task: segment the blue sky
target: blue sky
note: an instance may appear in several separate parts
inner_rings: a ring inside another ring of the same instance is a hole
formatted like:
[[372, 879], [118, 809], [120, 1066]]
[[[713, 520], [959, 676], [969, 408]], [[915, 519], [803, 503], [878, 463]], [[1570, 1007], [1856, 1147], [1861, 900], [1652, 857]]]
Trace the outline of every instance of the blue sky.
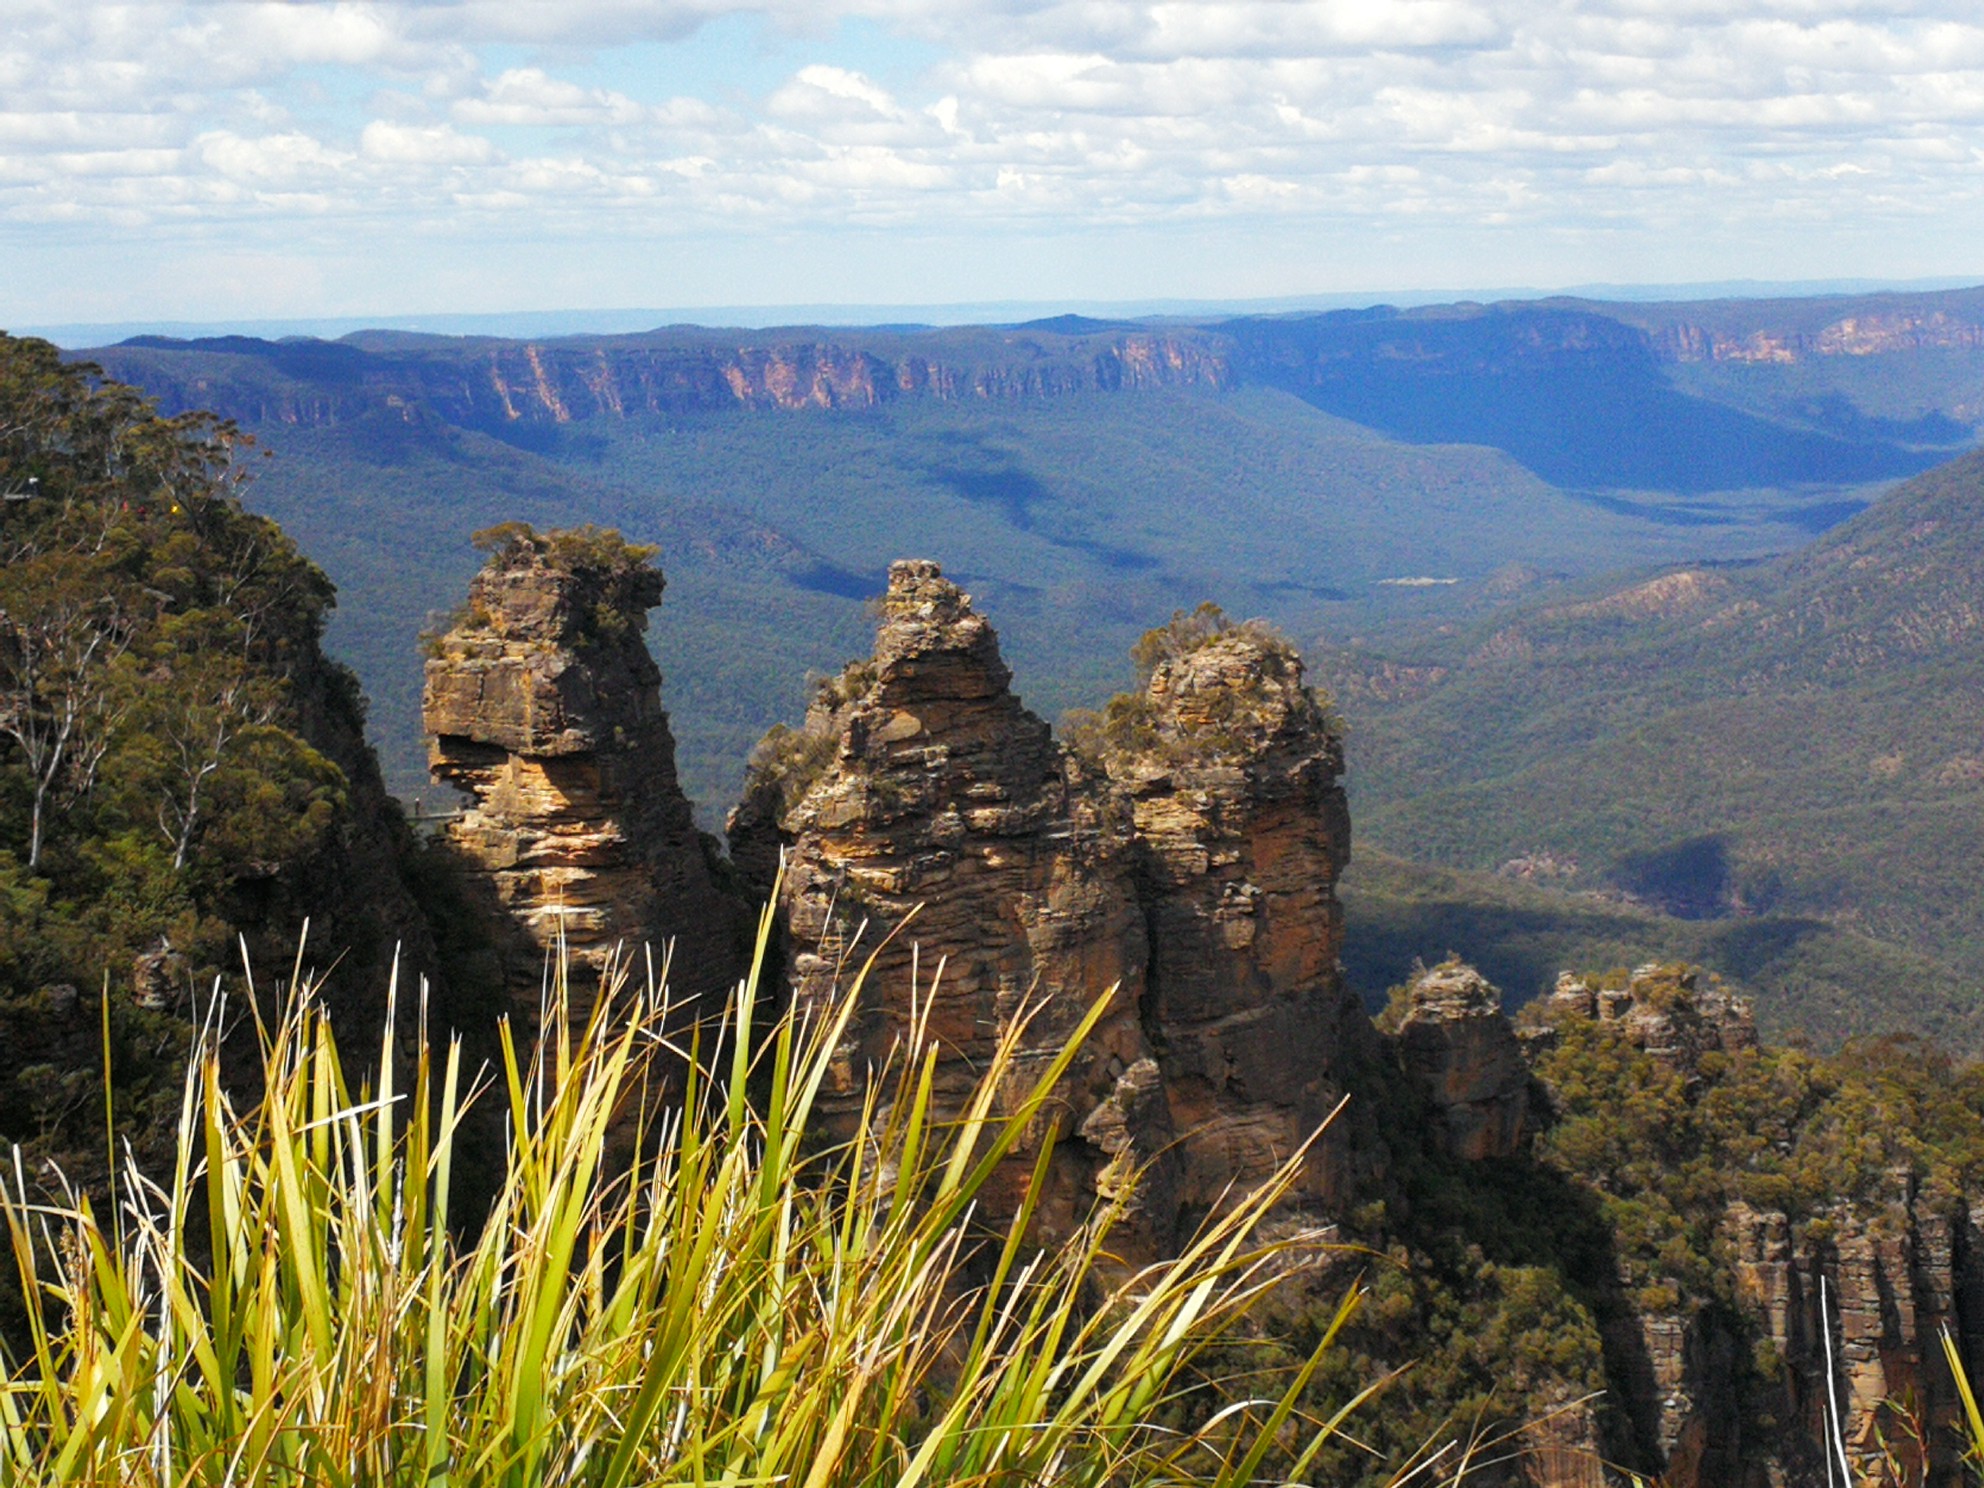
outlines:
[[420, 0], [414, 3], [185, 3], [181, 0], [0, 0], [0, 325], [491, 312], [574, 307], [1150, 301], [1644, 281], [1984, 277], [1984, 12], [1949, 0], [801, 0]]

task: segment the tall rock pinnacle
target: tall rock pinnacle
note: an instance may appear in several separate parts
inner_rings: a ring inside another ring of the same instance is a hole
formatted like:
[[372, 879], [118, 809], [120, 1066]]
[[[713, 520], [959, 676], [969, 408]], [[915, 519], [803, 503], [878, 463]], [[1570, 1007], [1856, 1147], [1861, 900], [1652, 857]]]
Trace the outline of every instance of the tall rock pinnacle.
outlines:
[[674, 946], [669, 980], [675, 994], [719, 999], [738, 971], [744, 908], [719, 892], [675, 771], [673, 738], [659, 700], [660, 675], [643, 642], [648, 610], [659, 602], [665, 583], [646, 550], [594, 528], [539, 534], [518, 523], [485, 535], [492, 555], [472, 582], [467, 602], [426, 663], [423, 715], [435, 778], [471, 792], [475, 803], [450, 827], [448, 836], [508, 928], [504, 972], [519, 1014], [534, 1019], [546, 954], [563, 939], [575, 968], [599, 969], [618, 946], [633, 956]]
[[[1153, 1029], [1183, 1159], [1183, 1201], [1193, 1209], [1214, 1204], [1229, 1185], [1262, 1180], [1317, 1130], [1343, 1095], [1345, 1067], [1368, 1046], [1369, 1021], [1337, 972], [1343, 921], [1334, 886], [1350, 852], [1340, 737], [1324, 706], [1304, 683], [1302, 662], [1291, 645], [1263, 625], [1231, 623], [1206, 605], [1147, 635], [1137, 655], [1146, 683], [1079, 727], [1073, 745], [1096, 761], [1133, 805], [1138, 889], [1152, 946], [1145, 1025]], [[1311, 1152], [1297, 1193], [1326, 1203], [1343, 1195], [1350, 1159], [1351, 1117], [1339, 1120]]]
[[[875, 654], [824, 685], [802, 730], [774, 732], [755, 757], [745, 799], [732, 818], [733, 854], [744, 872], [761, 876], [787, 848], [781, 899], [789, 941], [788, 991], [801, 1007], [822, 1005], [847, 987], [869, 953], [895, 934], [862, 990], [866, 1003], [839, 1060], [833, 1120], [857, 1117], [868, 1072], [911, 1021], [913, 997], [929, 998], [929, 1033], [939, 1042], [938, 1099], [957, 1110], [1001, 1036], [1030, 1008], [1021, 1074], [1046, 1064], [1095, 1000], [1116, 987], [1111, 1007], [1061, 1088], [1060, 1144], [1042, 1226], [1064, 1232], [1136, 1168], [1146, 1168], [1129, 1216], [1129, 1234], [1162, 1248], [1175, 1210], [1165, 1153], [1170, 1134], [1160, 1081], [1138, 1017], [1145, 991], [1146, 942], [1131, 883], [1130, 822], [1119, 801], [1084, 784], [1078, 766], [1013, 694], [993, 629], [931, 561], [892, 564]], [[1010, 1212], [1034, 1159], [1019, 1153], [986, 1199], [989, 1210]]]

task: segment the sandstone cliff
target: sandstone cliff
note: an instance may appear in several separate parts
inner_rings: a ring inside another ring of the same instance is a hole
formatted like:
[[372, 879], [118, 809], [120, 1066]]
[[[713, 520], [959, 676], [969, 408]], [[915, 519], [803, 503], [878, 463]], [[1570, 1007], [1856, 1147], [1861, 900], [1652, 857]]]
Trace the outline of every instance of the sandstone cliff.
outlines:
[[1529, 1072], [1512, 1026], [1503, 1012], [1500, 991], [1471, 967], [1452, 961], [1421, 974], [1409, 985], [1407, 1009], [1396, 1033], [1403, 1070], [1423, 1091], [1440, 1121], [1439, 1141], [1454, 1155], [1469, 1161], [1510, 1157], [1522, 1150], [1528, 1111]]
[[[1181, 1135], [1181, 1198], [1193, 1211], [1210, 1207], [1227, 1189], [1264, 1179], [1329, 1118], [1344, 1094], [1344, 1067], [1370, 1050], [1369, 1020], [1338, 974], [1343, 915], [1333, 890], [1351, 846], [1339, 732], [1319, 698], [1305, 685], [1301, 658], [1287, 642], [1263, 626], [1231, 624], [1209, 605], [1147, 635], [1139, 654], [1147, 676], [1142, 692], [1120, 698], [1074, 737], [1132, 804], [1137, 887], [1152, 950], [1144, 1025], [1152, 1034], [1173, 1119]], [[1348, 1189], [1358, 1111], [1336, 1121], [1311, 1151], [1296, 1194], [1328, 1207]]]
[[694, 995], [716, 1006], [740, 969], [744, 908], [718, 890], [706, 850], [675, 776], [673, 740], [659, 700], [660, 675], [643, 642], [647, 613], [661, 598], [664, 582], [644, 551], [594, 529], [539, 535], [520, 525], [493, 533], [493, 551], [452, 627], [437, 640], [426, 670], [424, 713], [434, 778], [469, 792], [473, 803], [448, 827], [448, 838], [503, 927], [504, 974], [517, 1014], [534, 1023], [547, 956], [563, 941], [574, 967], [598, 971], [614, 953], [669, 955], [669, 982], [677, 998]]
[[[823, 686], [803, 728], [768, 736], [730, 827], [734, 862], [751, 882], [766, 889], [784, 848], [789, 991], [803, 1005], [828, 1000], [879, 938], [901, 931], [863, 994], [873, 1002], [843, 1064], [841, 1097], [853, 1109], [865, 1067], [906, 1024], [912, 961], [926, 978], [943, 961], [931, 1010], [954, 1100], [1029, 990], [1047, 1007], [1028, 1040], [1043, 1058], [1092, 999], [1114, 982], [1119, 999], [1072, 1084], [1064, 1120], [1071, 1143], [1048, 1223], [1061, 1225], [1140, 1168], [1132, 1220], [1141, 1243], [1160, 1250], [1233, 1187], [1264, 1179], [1314, 1135], [1342, 1098], [1347, 1067], [1371, 1049], [1368, 1022], [1337, 973], [1342, 918], [1333, 889], [1349, 847], [1339, 735], [1288, 644], [1261, 627], [1231, 625], [1209, 608], [1150, 634], [1142, 652], [1145, 686], [1078, 731], [1067, 750], [1015, 698], [991, 628], [932, 563], [894, 564], [875, 655]], [[1347, 1195], [1352, 1166], [1376, 1161], [1376, 1143], [1357, 1150], [1344, 1120], [1310, 1152], [1297, 1195], [1325, 1209]]]
[[1229, 345], [1200, 331], [1112, 327], [1097, 333], [1036, 332], [1021, 328], [960, 328], [946, 332], [939, 348], [912, 334], [878, 331], [773, 330], [760, 332], [689, 329], [581, 340], [437, 342], [386, 334], [306, 347], [235, 341], [200, 346], [207, 358], [189, 381], [168, 386], [154, 375], [167, 372], [146, 346], [108, 349], [106, 361], [146, 375], [169, 404], [217, 408], [247, 422], [304, 427], [335, 426], [368, 416], [412, 422], [429, 417], [476, 429], [544, 428], [581, 421], [739, 409], [867, 409], [911, 400], [1003, 402], [1175, 386], [1223, 389], [1236, 383]]
[[[1155, 1249], [1168, 1245], [1174, 1204], [1164, 1155], [1172, 1132], [1142, 1023], [1148, 952], [1132, 884], [1131, 821], [1119, 802], [1085, 782], [1080, 768], [1013, 694], [993, 629], [933, 562], [892, 564], [875, 654], [825, 685], [803, 729], [775, 736], [760, 750], [730, 833], [738, 862], [761, 883], [783, 843], [787, 861], [779, 899], [788, 939], [787, 990], [800, 1008], [820, 1007], [849, 992], [867, 955], [888, 946], [860, 991], [864, 1003], [837, 1065], [826, 1118], [842, 1127], [859, 1117], [867, 1073], [910, 1025], [914, 997], [926, 998], [940, 1103], [956, 1110], [993, 1047], [1030, 1008], [1022, 1072], [1043, 1066], [1095, 1000], [1115, 989], [1113, 1005], [1065, 1083], [1057, 1116], [1060, 1143], [1041, 1225], [1064, 1234], [1101, 1193], [1116, 1192], [1135, 1169], [1147, 1168], [1129, 1231]], [[1011, 1212], [1034, 1157], [1018, 1152], [988, 1199], [992, 1212]]]

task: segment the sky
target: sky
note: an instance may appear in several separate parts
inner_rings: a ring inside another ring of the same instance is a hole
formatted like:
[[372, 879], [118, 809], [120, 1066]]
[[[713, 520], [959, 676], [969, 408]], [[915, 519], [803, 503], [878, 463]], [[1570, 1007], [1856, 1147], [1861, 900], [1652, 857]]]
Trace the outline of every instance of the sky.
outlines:
[[585, 0], [401, 0], [397, 3], [177, 3], [173, 0], [0, 0], [0, 326], [637, 307], [1227, 300], [1515, 285], [1984, 277], [1984, 9], [1973, 0]]

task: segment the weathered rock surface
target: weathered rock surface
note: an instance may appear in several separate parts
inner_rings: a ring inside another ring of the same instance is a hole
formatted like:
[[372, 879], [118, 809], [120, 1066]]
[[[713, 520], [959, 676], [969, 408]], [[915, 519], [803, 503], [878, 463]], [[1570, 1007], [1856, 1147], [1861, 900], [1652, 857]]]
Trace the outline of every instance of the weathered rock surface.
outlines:
[[[1343, 1098], [1343, 1066], [1370, 1048], [1369, 1019], [1338, 973], [1343, 916], [1333, 888], [1350, 852], [1339, 735], [1323, 706], [1304, 682], [1301, 659], [1286, 642], [1260, 626], [1230, 625], [1204, 610], [1152, 634], [1149, 673], [1142, 696], [1119, 700], [1083, 741], [1133, 806], [1138, 894], [1148, 927], [1151, 959], [1144, 1025], [1151, 1032], [1180, 1145], [1182, 1201], [1194, 1210], [1212, 1206], [1231, 1186], [1260, 1182], [1311, 1138]], [[1328, 1205], [1348, 1188], [1355, 1116], [1345, 1116], [1310, 1151], [1296, 1195]]]
[[642, 640], [648, 612], [662, 597], [664, 577], [614, 533], [536, 533], [521, 527], [506, 534], [472, 584], [466, 606], [427, 662], [424, 707], [434, 777], [472, 793], [473, 803], [447, 833], [504, 926], [504, 973], [517, 1012], [534, 1021], [546, 956], [563, 941], [574, 968], [598, 971], [618, 948], [637, 957], [650, 946], [657, 961], [672, 946], [669, 979], [675, 994], [719, 999], [739, 969], [744, 906], [720, 892], [675, 774], [673, 740], [659, 700], [660, 675]]
[[[1961, 1342], [1973, 1379], [1984, 1361], [1984, 1206], [1922, 1192], [1920, 1176], [1903, 1166], [1889, 1174], [1885, 1193], [1794, 1220], [1785, 1213], [1735, 1200], [1722, 1215], [1718, 1243], [1736, 1316], [1696, 1299], [1665, 1308], [1643, 1304], [1611, 1324], [1615, 1354], [1640, 1361], [1632, 1379], [1621, 1380], [1622, 1406], [1676, 1488], [1714, 1488], [1763, 1481], [1793, 1485], [1828, 1481], [1838, 1468], [1826, 1460], [1835, 1429], [1828, 1413], [1829, 1382], [1854, 1481], [1888, 1482], [1898, 1465], [1906, 1482], [1953, 1483], [1958, 1477], [1960, 1404], [1941, 1350], [1944, 1329]], [[1756, 1048], [1755, 1022], [1746, 1001], [1677, 968], [1642, 967], [1623, 988], [1600, 989], [1566, 975], [1533, 1020], [1548, 1029], [1575, 1017], [1613, 1023], [1631, 1044], [1691, 1088], [1705, 1079], [1703, 1059]], [[1771, 1398], [1737, 1406], [1746, 1378]], [[1767, 1358], [1760, 1385], [1745, 1366]], [[1763, 1439], [1754, 1439], [1758, 1419], [1772, 1424]]]
[[[826, 1115], [831, 1124], [857, 1120], [869, 1073], [910, 1026], [916, 996], [927, 1001], [927, 1034], [938, 1043], [937, 1099], [956, 1110], [997, 1044], [1029, 1010], [1019, 1083], [1052, 1059], [1093, 1002], [1116, 987], [1113, 1003], [1060, 1090], [1056, 1165], [1040, 1220], [1044, 1230], [1066, 1232], [1095, 1200], [1143, 1169], [1128, 1233], [1157, 1251], [1167, 1245], [1176, 1204], [1166, 1149], [1172, 1136], [1161, 1083], [1138, 1015], [1146, 994], [1147, 943], [1132, 884], [1131, 821], [1123, 803], [1095, 785], [1014, 695], [992, 628], [933, 562], [892, 564], [875, 654], [824, 686], [803, 730], [775, 735], [760, 751], [730, 831], [737, 863], [761, 881], [783, 844], [787, 858], [780, 896], [788, 940], [787, 990], [801, 1008], [821, 1008], [849, 992], [867, 955], [887, 944], [859, 992], [864, 1002], [836, 1063]], [[1018, 1152], [986, 1198], [989, 1213], [1012, 1212], [1035, 1152]]]
[[[906, 1025], [912, 954], [926, 979], [944, 961], [930, 1020], [945, 1049], [949, 1099], [958, 1100], [1030, 991], [1045, 1009], [1027, 1035], [1028, 1060], [1045, 1059], [1096, 995], [1118, 983], [1118, 1000], [1070, 1084], [1064, 1131], [1075, 1137], [1048, 1222], [1062, 1225], [1137, 1170], [1136, 1231], [1156, 1251], [1230, 1192], [1265, 1179], [1310, 1140], [1342, 1098], [1346, 1065], [1371, 1050], [1369, 1023], [1337, 972], [1342, 916], [1333, 891], [1350, 843], [1338, 735], [1291, 646], [1261, 627], [1232, 625], [1209, 609], [1151, 633], [1144, 690], [1118, 699], [1064, 751], [1013, 695], [992, 629], [933, 563], [894, 564], [876, 653], [824, 686], [803, 728], [768, 736], [731, 825], [733, 860], [745, 878], [768, 890], [783, 846], [790, 992], [803, 1006], [829, 1000], [872, 945], [907, 922], [863, 992], [873, 1003], [841, 1066], [843, 1101], [858, 1101], [867, 1067]], [[1322, 1208], [1345, 1196], [1356, 1155], [1346, 1120], [1312, 1148], [1295, 1196]]]
[[1529, 1070], [1513, 1027], [1503, 1012], [1500, 992], [1471, 966], [1450, 961], [1420, 974], [1408, 988], [1409, 1006], [1398, 1029], [1399, 1051], [1404, 1070], [1423, 1089], [1443, 1123], [1444, 1145], [1456, 1156], [1469, 1160], [1510, 1157], [1521, 1149], [1528, 1115]]
[[[1910, 1481], [1951, 1482], [1959, 1475], [1961, 1405], [1941, 1348], [1942, 1332], [1974, 1343], [1984, 1306], [1984, 1232], [1976, 1206], [1933, 1202], [1901, 1171], [1886, 1203], [1840, 1204], [1818, 1221], [1794, 1226], [1783, 1213], [1732, 1204], [1725, 1221], [1725, 1235], [1734, 1257], [1736, 1296], [1782, 1363], [1778, 1412], [1789, 1427], [1782, 1456], [1788, 1475], [1823, 1475], [1818, 1446], [1827, 1439], [1827, 1374], [1837, 1381], [1838, 1419], [1856, 1479], [1880, 1482], [1890, 1452], [1909, 1470]], [[1983, 1362], [1974, 1346], [1965, 1352], [1972, 1379]]]

